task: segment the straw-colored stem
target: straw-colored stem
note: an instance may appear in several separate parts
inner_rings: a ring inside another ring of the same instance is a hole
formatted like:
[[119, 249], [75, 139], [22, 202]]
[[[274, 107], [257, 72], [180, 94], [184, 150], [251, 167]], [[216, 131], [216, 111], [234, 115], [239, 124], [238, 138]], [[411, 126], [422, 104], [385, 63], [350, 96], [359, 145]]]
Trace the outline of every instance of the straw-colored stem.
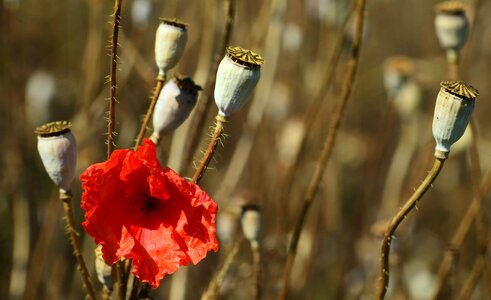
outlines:
[[117, 63], [118, 55], [117, 57], [118, 47], [118, 36], [121, 18], [122, 0], [115, 0], [113, 17], [114, 17], [112, 32], [111, 42], [110, 46], [111, 48], [110, 53], [111, 57], [110, 68], [110, 87], [109, 108], [109, 112], [107, 128], [108, 129], [107, 136], [107, 157], [109, 157], [113, 150], [114, 146], [115, 118], [116, 93], [117, 87]]
[[261, 267], [261, 252], [260, 245], [258, 242], [254, 241], [255, 242], [251, 242], [251, 250], [253, 259], [254, 277], [254, 290], [253, 299], [257, 300], [261, 298], [261, 272], [262, 274]]
[[66, 192], [60, 191], [60, 199], [63, 203], [63, 206], [65, 214], [66, 228], [66, 232], [69, 238], [70, 242], [72, 246], [74, 255], [77, 261], [78, 267], [82, 278], [83, 284], [85, 288], [89, 299], [95, 299], [95, 292], [92, 283], [90, 279], [90, 275], [85, 263], [77, 236], [78, 234], [74, 227], [73, 212], [72, 213], [71, 201], [72, 197], [71, 192]]
[[[451, 239], [449, 249], [454, 252], [459, 250], [471, 227], [471, 225], [480, 209], [480, 203], [491, 187], [491, 169], [489, 169], [482, 179], [479, 188], [479, 193], [475, 195]], [[450, 272], [453, 259], [450, 255], [445, 255], [439, 266], [437, 276], [437, 288], [433, 299], [437, 299], [442, 295], [444, 286]]]
[[224, 128], [224, 123], [227, 122], [227, 118], [217, 114], [216, 118], [216, 122], [213, 134], [206, 151], [203, 156], [198, 167], [193, 176], [192, 182], [198, 184], [206, 170], [211, 160], [222, 137]]
[[486, 258], [482, 256], [478, 256], [474, 264], [471, 272], [467, 280], [464, 284], [457, 298], [455, 299], [461, 300], [465, 300], [470, 299], [475, 288], [478, 283], [481, 276], [486, 266]]
[[223, 264], [217, 272], [205, 291], [204, 292], [201, 297], [201, 300], [208, 300], [217, 299], [219, 294], [219, 290], [224, 281], [225, 277], [233, 262], [239, 250], [240, 240], [237, 240], [234, 244], [230, 251], [227, 255]]
[[166, 79], [164, 74], [163, 76], [160, 75], [157, 77], [157, 81], [151, 101], [143, 121], [138, 135], [135, 143], [134, 150], [135, 151], [137, 151], [139, 146], [142, 142], [146, 132], [147, 128], [152, 116], [158, 99]]
[[384, 299], [389, 283], [389, 263], [390, 249], [394, 233], [400, 224], [405, 220], [408, 215], [416, 206], [418, 202], [430, 187], [440, 172], [443, 166], [445, 159], [435, 158], [434, 165], [424, 180], [404, 205], [394, 217], [391, 222], [384, 235], [381, 251], [381, 264], [377, 294], [375, 299], [380, 300]]
[[334, 145], [338, 130], [340, 126], [349, 97], [350, 97], [358, 65], [361, 42], [361, 37], [363, 29], [365, 4], [367, 0], [359, 0], [356, 13], [355, 28], [351, 55], [348, 62], [348, 68], [345, 79], [340, 100], [333, 115], [320, 157], [315, 168], [313, 175], [304, 196], [302, 208], [296, 222], [287, 255], [287, 258], [283, 274], [283, 284], [281, 293], [279, 299], [286, 299], [288, 292], [290, 276], [297, 250], [298, 244], [305, 219], [317, 192], [319, 184], [333, 150]]
[[197, 147], [200, 140], [200, 136], [201, 131], [204, 126], [211, 105], [213, 88], [216, 81], [216, 75], [220, 61], [223, 57], [226, 47], [229, 43], [234, 22], [235, 8], [235, 0], [225, 0], [225, 7], [226, 16], [225, 21], [225, 26], [221, 40], [213, 59], [212, 68], [206, 82], [202, 93], [196, 108], [195, 116], [192, 121], [188, 135], [188, 142], [185, 144], [183, 158], [184, 165], [188, 165], [192, 159], [194, 154], [194, 151]]
[[103, 286], [102, 289], [102, 293], [101, 291], [102, 296], [102, 300], [111, 300], [112, 296], [112, 289], [108, 288], [107, 286]]

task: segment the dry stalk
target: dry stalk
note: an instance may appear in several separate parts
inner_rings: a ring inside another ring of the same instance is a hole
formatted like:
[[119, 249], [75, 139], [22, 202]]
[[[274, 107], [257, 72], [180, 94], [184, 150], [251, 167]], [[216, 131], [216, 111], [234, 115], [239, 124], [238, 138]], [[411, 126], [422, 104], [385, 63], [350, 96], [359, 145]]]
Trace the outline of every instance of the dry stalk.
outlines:
[[348, 68], [344, 83], [340, 100], [333, 115], [320, 157], [315, 168], [315, 170], [304, 196], [302, 208], [294, 229], [287, 255], [287, 258], [283, 275], [283, 287], [279, 299], [286, 299], [288, 291], [290, 275], [293, 265], [297, 250], [298, 244], [305, 219], [308, 212], [317, 192], [319, 184], [332, 152], [337, 133], [341, 123], [348, 100], [350, 96], [354, 81], [359, 61], [360, 48], [362, 40], [361, 38], [363, 30], [365, 6], [367, 0], [359, 0], [357, 5], [356, 14], [354, 35], [351, 54], [348, 63]]
[[217, 272], [205, 291], [201, 296], [201, 300], [208, 300], [217, 299], [219, 295], [219, 290], [222, 285], [226, 275], [232, 264], [239, 250], [240, 240], [237, 240], [230, 251], [227, 255], [223, 264]]
[[72, 196], [70, 192], [64, 192], [60, 191], [60, 199], [63, 203], [64, 213], [65, 211], [66, 231], [67, 235], [68, 235], [74, 252], [73, 252], [78, 264], [78, 266], [87, 295], [88, 298], [94, 300], [96, 299], [94, 289], [90, 279], [90, 275], [85, 263], [85, 261], [82, 255], [81, 248], [77, 236], [79, 235], [75, 229], [73, 225], [74, 224], [72, 208], [71, 203]]
[[146, 132], [147, 127], [150, 121], [158, 99], [166, 79], [165, 76], [160, 76], [160, 74], [157, 78], [157, 81], [151, 101], [143, 121], [137, 138], [135, 143], [134, 150], [135, 151], [137, 151], [139, 146], [142, 142]]
[[189, 165], [192, 159], [194, 154], [193, 150], [196, 149], [200, 139], [200, 134], [205, 123], [211, 105], [213, 88], [215, 84], [218, 66], [223, 56], [225, 49], [229, 42], [234, 22], [235, 6], [235, 0], [226, 0], [225, 2], [226, 20], [222, 38], [213, 59], [212, 68], [206, 82], [202, 93], [195, 110], [195, 115], [190, 126], [190, 131], [188, 134], [188, 141], [185, 145], [183, 152], [183, 161], [184, 165]]
[[405, 220], [408, 215], [416, 206], [418, 202], [430, 187], [442, 169], [445, 159], [435, 158], [434, 165], [424, 180], [392, 220], [384, 235], [384, 238], [381, 251], [381, 265], [379, 277], [379, 282], [376, 297], [375, 299], [380, 300], [384, 299], [386, 293], [388, 288], [389, 280], [389, 263], [390, 249], [393, 237], [393, 235], [400, 224]]
[[[461, 246], [471, 227], [471, 224], [479, 213], [480, 209], [480, 203], [491, 187], [491, 169], [489, 169], [482, 179], [479, 188], [479, 193], [475, 195], [456, 230], [453, 235], [448, 248], [456, 252]], [[433, 299], [437, 299], [442, 295], [444, 286], [449, 274], [453, 261], [453, 257], [445, 254], [439, 266], [437, 276], [437, 288]]]

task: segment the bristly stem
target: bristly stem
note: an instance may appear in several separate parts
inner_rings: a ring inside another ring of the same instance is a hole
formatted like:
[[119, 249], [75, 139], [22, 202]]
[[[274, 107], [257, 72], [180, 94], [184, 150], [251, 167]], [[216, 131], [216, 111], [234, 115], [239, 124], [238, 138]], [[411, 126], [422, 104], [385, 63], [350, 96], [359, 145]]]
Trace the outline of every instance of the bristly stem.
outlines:
[[218, 66], [224, 54], [226, 47], [229, 42], [234, 22], [235, 6], [235, 0], [225, 0], [225, 8], [226, 14], [224, 31], [221, 39], [220, 44], [217, 48], [218, 50], [215, 54], [212, 64], [212, 68], [205, 84], [203, 91], [196, 108], [195, 116], [191, 122], [190, 131], [188, 135], [188, 143], [185, 145], [183, 157], [183, 164], [186, 165], [192, 160], [194, 152], [200, 140], [200, 133], [205, 123], [209, 110], [211, 106], [213, 87], [215, 85]]
[[[121, 18], [122, 0], [115, 0], [113, 16], [114, 17], [112, 31], [110, 50], [111, 59], [110, 66], [110, 91], [109, 106], [107, 146], [107, 158], [109, 159], [114, 147], [114, 141], [113, 141], [115, 129], [115, 107], [116, 103], [117, 75], [117, 60], [119, 27], [120, 27]], [[123, 281], [120, 263], [118, 262], [112, 267], [116, 267], [118, 294], [118, 299], [121, 300], [125, 298], [124, 292]]]
[[381, 265], [379, 277], [379, 282], [377, 291], [376, 300], [383, 300], [388, 289], [389, 279], [389, 263], [390, 249], [393, 235], [398, 227], [408, 215], [416, 206], [418, 202], [430, 187], [440, 172], [443, 166], [445, 159], [435, 158], [434, 165], [424, 180], [400, 210], [393, 218], [384, 235], [381, 251]]
[[152, 116], [154, 109], [166, 79], [165, 75], [161, 76], [160, 74], [157, 78], [157, 81], [155, 89], [149, 106], [145, 116], [135, 143], [134, 150], [135, 151], [137, 151], [139, 146], [142, 142], [146, 132], [146, 130]]
[[114, 17], [112, 32], [111, 43], [110, 47], [111, 47], [110, 53], [111, 57], [110, 68], [110, 87], [109, 110], [108, 122], [107, 129], [108, 127], [107, 148], [107, 157], [109, 158], [113, 150], [114, 146], [115, 118], [116, 93], [117, 85], [117, 79], [116, 75], [117, 71], [117, 64], [118, 38], [119, 28], [121, 20], [121, 14], [122, 0], [115, 0], [114, 11], [113, 17]]
[[69, 237], [73, 250], [74, 255], [77, 261], [79, 270], [82, 278], [83, 283], [87, 293], [88, 298], [95, 300], [95, 292], [91, 281], [89, 272], [86, 266], [85, 261], [82, 254], [81, 249], [79, 242], [77, 238], [78, 234], [74, 227], [73, 212], [72, 213], [71, 201], [72, 197], [71, 192], [65, 192], [60, 190], [59, 198], [63, 202], [63, 206], [65, 214], [66, 226], [66, 232]]
[[218, 144], [222, 137], [224, 128], [224, 124], [228, 121], [226, 117], [217, 114], [216, 119], [216, 123], [213, 134], [207, 149], [203, 156], [199, 165], [192, 178], [192, 182], [199, 184], [199, 182], [207, 168], [214, 154]]
[[296, 254], [299, 240], [306, 216], [317, 192], [319, 184], [332, 152], [337, 134], [348, 100], [350, 96], [359, 62], [359, 57], [362, 39], [361, 38], [363, 30], [365, 6], [367, 0], [359, 0], [356, 13], [354, 36], [352, 45], [351, 54], [348, 63], [348, 68], [344, 82], [340, 101], [337, 105], [332, 119], [329, 128], [320, 157], [315, 168], [315, 170], [304, 196], [302, 209], [296, 223], [288, 251], [287, 258], [283, 274], [283, 284], [281, 293], [279, 299], [286, 299], [288, 291], [290, 275]]

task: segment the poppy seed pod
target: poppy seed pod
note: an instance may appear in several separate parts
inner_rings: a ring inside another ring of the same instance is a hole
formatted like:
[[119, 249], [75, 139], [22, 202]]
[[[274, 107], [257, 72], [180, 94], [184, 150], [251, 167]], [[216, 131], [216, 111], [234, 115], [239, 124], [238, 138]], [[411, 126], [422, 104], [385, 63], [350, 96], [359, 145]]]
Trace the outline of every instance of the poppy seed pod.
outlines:
[[182, 56], [187, 39], [187, 24], [184, 23], [176, 19], [168, 20], [170, 19], [163, 19], [163, 22], [159, 26], [156, 33], [155, 50], [155, 55], [156, 63], [159, 69], [159, 76], [164, 76], [166, 72], [174, 67]]
[[38, 134], [38, 140], [37, 147], [44, 166], [49, 176], [60, 189], [65, 192], [70, 191], [70, 186], [74, 178], [76, 163], [76, 144], [75, 139], [70, 130], [71, 123], [66, 121], [59, 121], [55, 122], [51, 122], [36, 128], [35, 133]]
[[397, 96], [402, 87], [407, 81], [407, 80], [411, 75], [414, 69], [414, 65], [411, 58], [404, 56], [391, 56], [384, 61], [383, 70], [383, 75], [384, 85], [387, 93], [389, 97], [393, 98]]
[[466, 40], [468, 35], [468, 20], [465, 14], [465, 9], [463, 4], [459, 1], [445, 1], [435, 6], [436, 13], [435, 20], [435, 27], [437, 36], [441, 47], [445, 49], [450, 57], [449, 58], [456, 58], [458, 50], [462, 47]]
[[218, 68], [214, 93], [215, 102], [219, 111], [219, 115], [227, 117], [242, 108], [249, 98], [260, 77], [260, 68], [264, 61], [259, 55], [251, 51], [238, 47], [227, 47], [227, 53], [220, 63]]
[[161, 92], [157, 101], [153, 115], [153, 131], [151, 139], [155, 144], [159, 140], [161, 135], [172, 132], [184, 122], [190, 114], [196, 103], [198, 94], [201, 89], [201, 87], [195, 84], [191, 78], [182, 76], [177, 76], [165, 84]]
[[260, 209], [257, 205], [251, 204], [247, 204], [242, 207], [241, 220], [241, 224], [244, 235], [246, 239], [250, 242], [259, 242], [261, 234], [262, 228], [262, 221]]
[[469, 122], [475, 103], [475, 99], [478, 95], [478, 90], [469, 85], [459, 81], [445, 81], [441, 83], [441, 88], [437, 98], [434, 115], [432, 129], [436, 144], [435, 158], [447, 159], [451, 145], [461, 138]]

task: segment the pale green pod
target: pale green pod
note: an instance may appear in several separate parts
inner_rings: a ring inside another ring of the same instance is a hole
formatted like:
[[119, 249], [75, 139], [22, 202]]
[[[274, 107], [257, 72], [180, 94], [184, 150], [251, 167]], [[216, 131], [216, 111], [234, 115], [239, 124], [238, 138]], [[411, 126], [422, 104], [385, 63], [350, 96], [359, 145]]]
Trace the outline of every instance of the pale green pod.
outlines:
[[260, 210], [258, 206], [253, 204], [249, 204], [242, 207], [241, 220], [241, 224], [242, 230], [246, 239], [250, 242], [259, 242], [261, 236], [262, 230], [262, 219]]
[[159, 76], [164, 76], [167, 71], [171, 69], [177, 64], [183, 53], [187, 40], [187, 24], [184, 23], [175, 19], [170, 20], [165, 18], [159, 26], [156, 33], [155, 48], [155, 57], [156, 63], [159, 69]]
[[450, 147], [458, 140], [462, 137], [470, 120], [473, 109], [474, 109], [475, 99], [478, 95], [478, 90], [469, 85], [459, 81], [446, 81], [441, 83], [441, 88], [436, 100], [432, 129], [434, 138], [436, 142], [435, 155], [437, 158], [446, 159], [450, 151]]
[[408, 57], [396, 55], [389, 57], [384, 61], [383, 68], [383, 75], [384, 85], [387, 93], [390, 98], [395, 98], [412, 73], [414, 68], [414, 64], [412, 59]]
[[61, 191], [66, 192], [70, 191], [70, 187], [74, 179], [76, 164], [76, 142], [74, 137], [70, 130], [71, 125], [70, 122], [62, 121], [48, 123], [37, 128], [35, 132], [38, 136], [38, 140], [37, 147], [44, 166], [49, 176], [60, 189]]
[[161, 136], [161, 135], [171, 133], [183, 123], [187, 119], [195, 105], [197, 100], [198, 92], [202, 88], [195, 84], [191, 78], [182, 76], [177, 76], [165, 84], [158, 98], [153, 115], [153, 132], [151, 138], [154, 143], [157, 143]]
[[458, 50], [463, 46], [467, 39], [469, 28], [468, 20], [465, 14], [465, 9], [463, 4], [459, 1], [446, 1], [436, 5], [435, 28], [437, 37], [442, 48], [448, 51], [454, 51]]
[[101, 245], [97, 245], [95, 249], [95, 269], [99, 282], [108, 288], [112, 289], [113, 286], [115, 282], [114, 277], [114, 271], [111, 265], [107, 264], [104, 260], [102, 256], [102, 247]]
[[217, 72], [214, 94], [215, 102], [219, 111], [219, 115], [226, 117], [241, 109], [249, 99], [260, 77], [260, 68], [264, 61], [259, 55], [251, 51], [238, 47], [227, 47], [227, 53], [220, 63]]

